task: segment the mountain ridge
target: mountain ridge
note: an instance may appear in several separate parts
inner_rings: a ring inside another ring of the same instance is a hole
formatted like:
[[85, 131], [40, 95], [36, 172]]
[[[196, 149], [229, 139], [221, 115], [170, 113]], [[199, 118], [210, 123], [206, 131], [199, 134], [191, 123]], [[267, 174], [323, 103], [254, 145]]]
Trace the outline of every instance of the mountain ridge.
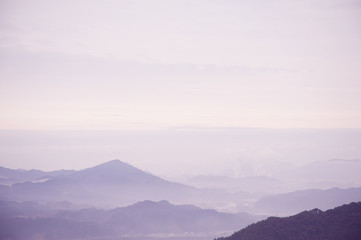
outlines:
[[[342, 204], [347, 204], [351, 202], [356, 202], [361, 201], [361, 188], [353, 188], [343, 189], [336, 187], [332, 188], [323, 190], [319, 189], [313, 189], [301, 190], [280, 194], [265, 196], [256, 202], [254, 206], [258, 209], [264, 211], [263, 213], [269, 215], [273, 215], [277, 213], [279, 215], [288, 215], [295, 214], [298, 212], [309, 209], [318, 208], [325, 210], [336, 207]], [[294, 204], [296, 202], [299, 204]]]
[[[98, 206], [102, 205], [107, 208], [122, 205], [128, 205], [143, 200], [151, 200], [156, 201], [165, 199], [174, 201], [177, 203], [186, 202], [188, 198], [196, 198], [203, 193], [198, 189], [185, 185], [168, 181], [141, 170], [119, 160], [113, 160], [82, 170], [67, 173], [62, 175], [51, 176], [43, 181], [30, 181], [15, 183], [10, 186], [0, 188], [0, 199], [24, 201], [37, 201], [41, 202], [56, 201], [67, 201], [82, 205], [86, 204]], [[43, 177], [48, 176], [45, 173]]]
[[[156, 202], [147, 200], [128, 206], [115, 208], [108, 210], [92, 208], [88, 208], [67, 210], [61, 209], [57, 210], [52, 208], [48, 210], [45, 205], [41, 205], [31, 202], [18, 203], [14, 202], [0, 201], [0, 223], [5, 227], [6, 231], [0, 232], [0, 239], [11, 239], [15, 240], [28, 239], [36, 239], [36, 236], [43, 234], [44, 239], [58, 240], [71, 239], [118, 239], [125, 235], [135, 234], [135, 236], [141, 236], [145, 239], [149, 239], [149, 234], [181, 235], [187, 233], [193, 233], [195, 237], [198, 234], [206, 232], [213, 236], [219, 231], [224, 232], [229, 232], [264, 218], [244, 213], [243, 215], [222, 213], [209, 209], [204, 209], [190, 205], [176, 205], [164, 200]], [[47, 228], [40, 228], [48, 221]]]
[[270, 217], [265, 220], [252, 224], [228, 237], [217, 238], [216, 240], [277, 240], [281, 239], [294, 240], [317, 240], [321, 239], [334, 240], [357, 240], [361, 239], [361, 202], [346, 204], [324, 212], [318, 209], [314, 209], [309, 211], [304, 211], [293, 216], [281, 218], [279, 217]]

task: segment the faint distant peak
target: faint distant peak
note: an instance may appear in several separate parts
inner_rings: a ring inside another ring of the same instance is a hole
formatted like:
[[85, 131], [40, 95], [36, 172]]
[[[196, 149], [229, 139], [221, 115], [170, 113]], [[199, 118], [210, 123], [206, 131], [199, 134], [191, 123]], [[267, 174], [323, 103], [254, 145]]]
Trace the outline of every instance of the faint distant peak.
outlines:
[[330, 159], [332, 160], [328, 160], [328, 162], [343, 163], [361, 163], [361, 160], [359, 159]]
[[148, 200], [144, 200], [146, 201], [141, 201], [127, 207], [123, 207], [129, 209], [145, 209], [154, 211], [155, 210], [163, 211], [167, 209], [170, 211], [173, 211], [177, 209], [179, 210], [188, 211], [195, 211], [202, 210], [202, 209], [193, 205], [175, 205], [166, 200], [156, 201]]
[[141, 201], [134, 204], [133, 206], [141, 206], [139, 205], [148, 206], [152, 206], [157, 205], [168, 206], [172, 205], [171, 203], [165, 200], [163, 200], [156, 202], [158, 201], [144, 200], [146, 201]]
[[141, 171], [141, 170], [125, 162], [121, 161], [117, 159], [115, 159], [95, 166], [87, 169], [105, 169], [114, 170], [119, 169], [137, 171]]
[[119, 160], [113, 160], [79, 171], [71, 176], [83, 182], [91, 182], [101, 184], [99, 183], [116, 184], [127, 184], [131, 183], [144, 184], [159, 183], [164, 181], [164, 180], [151, 174], [145, 172], [129, 164]]
[[161, 208], [163, 209], [173, 207], [175, 206], [171, 204], [171, 203], [165, 200], [160, 201], [156, 202], [158, 201], [144, 200], [146, 201], [142, 201], [135, 203], [132, 205], [123, 208], [130, 209], [157, 209]]
[[143, 172], [127, 163], [123, 162], [119, 160], [112, 160], [89, 168], [84, 169], [78, 172], [77, 174], [82, 173], [100, 173], [104, 175], [106, 175], [118, 173], [130, 173]]
[[97, 165], [98, 166], [105, 166], [109, 167], [114, 166], [125, 166], [132, 167], [131, 165], [125, 162], [118, 160], [120, 159], [116, 159], [114, 160], [108, 161], [104, 163]]

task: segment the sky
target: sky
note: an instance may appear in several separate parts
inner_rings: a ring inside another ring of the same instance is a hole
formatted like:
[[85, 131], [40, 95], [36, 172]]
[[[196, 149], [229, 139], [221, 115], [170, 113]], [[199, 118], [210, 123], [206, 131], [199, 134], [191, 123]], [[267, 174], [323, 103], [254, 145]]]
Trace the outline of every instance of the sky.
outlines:
[[245, 127], [268, 128], [361, 128], [361, 2], [350, 0], [285, 1], [185, 0], [86, 1], [0, 0], [0, 129], [41, 130], [149, 130], [179, 127]]
[[[294, 164], [338, 158], [345, 159], [361, 159], [360, 147], [361, 109], [361, 2], [357, 0], [277, 0], [273, 1], [249, 0], [109, 0], [101, 1], [0, 0], [0, 165], [4, 167], [49, 170], [62, 169], [81, 169], [114, 159], [120, 159], [147, 171], [164, 176], [178, 174], [224, 174], [232, 176], [242, 176], [249, 174], [268, 174], [270, 169], [284, 162]], [[308, 129], [316, 129], [311, 134]]]

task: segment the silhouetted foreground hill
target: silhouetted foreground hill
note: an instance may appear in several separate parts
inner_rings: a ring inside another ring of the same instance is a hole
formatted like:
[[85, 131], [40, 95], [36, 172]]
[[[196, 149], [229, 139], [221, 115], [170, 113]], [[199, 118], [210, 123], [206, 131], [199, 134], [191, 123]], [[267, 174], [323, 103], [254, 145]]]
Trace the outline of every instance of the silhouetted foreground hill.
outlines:
[[231, 232], [258, 220], [261, 218], [244, 213], [240, 214], [227, 214], [208, 209], [203, 209], [190, 205], [173, 205], [166, 201], [155, 202], [149, 201], [140, 202], [127, 207], [123, 207], [110, 210], [104, 210], [92, 208], [77, 210], [59, 210], [49, 209], [45, 206], [30, 202], [19, 203], [15, 202], [0, 201], [0, 239], [16, 240], [27, 239], [66, 240], [64, 239], [123, 239], [125, 235], [134, 237], [141, 236], [145, 239], [150, 239], [149, 236], [153, 235], [153, 239], [157, 239], [153, 234], [158, 234], [180, 236], [186, 233], [195, 233], [193, 239], [199, 239], [196, 234], [203, 233], [209, 233], [208, 239], [215, 237], [216, 232]]
[[305, 211], [293, 216], [284, 218], [272, 217], [249, 226], [240, 231], [235, 233], [229, 237], [218, 238], [218, 240], [292, 240], [357, 240], [361, 240], [361, 202], [358, 202], [338, 207], [324, 212], [318, 209], [316, 209], [309, 211]]

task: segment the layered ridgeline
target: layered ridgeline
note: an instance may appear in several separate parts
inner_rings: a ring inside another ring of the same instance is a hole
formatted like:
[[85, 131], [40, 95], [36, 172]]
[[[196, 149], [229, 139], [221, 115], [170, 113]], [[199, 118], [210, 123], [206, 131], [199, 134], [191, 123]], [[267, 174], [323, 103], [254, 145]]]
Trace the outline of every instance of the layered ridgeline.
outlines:
[[[70, 170], [63, 170], [51, 172], [46, 172], [35, 170], [14, 170], [0, 167], [0, 226], [7, 231], [1, 231], [0, 239], [121, 239], [127, 239], [126, 235], [133, 240], [140, 239], [212, 239], [219, 236], [225, 236], [241, 228], [264, 218], [256, 217], [246, 213], [228, 214], [206, 209], [222, 206], [229, 206], [251, 213], [271, 216], [284, 216], [316, 208], [324, 210], [352, 202], [361, 202], [361, 188], [341, 189], [337, 188], [322, 190], [305, 190], [279, 194], [236, 192], [229, 192], [218, 188], [231, 183], [236, 185], [247, 186], [265, 185], [271, 187], [278, 186], [281, 182], [273, 179], [261, 177], [234, 179], [227, 179], [213, 189], [202, 189], [168, 181], [136, 168], [117, 159], [97, 166], [78, 171]], [[324, 221], [328, 225], [329, 218], [324, 217], [319, 221], [316, 216], [311, 222], [316, 226]], [[270, 218], [271, 224], [282, 223], [286, 220], [279, 218]], [[215, 178], [206, 177], [197, 180], [207, 184]], [[318, 210], [299, 214], [303, 216], [312, 213], [322, 213]], [[248, 229], [254, 229], [251, 225]]]
[[317, 240], [321, 239], [334, 240], [357, 240], [361, 239], [361, 202], [356, 203], [352, 203], [335, 208], [324, 212], [318, 209], [314, 209], [309, 211], [305, 211], [293, 216], [284, 218], [272, 217], [249, 226], [240, 231], [235, 233], [229, 237], [218, 238], [217, 240], [278, 240], [282, 239], [293, 240]]
[[184, 203], [198, 199], [210, 199], [206, 192], [200, 190], [186, 185], [170, 182], [146, 172], [140, 170], [126, 163], [117, 160], [113, 160], [97, 166], [78, 171], [67, 171], [45, 172], [37, 171], [33, 170], [24, 172], [2, 168], [0, 172], [4, 183], [18, 181], [10, 186], [1, 185], [0, 190], [1, 199], [6, 200], [45, 202], [52, 202], [67, 201], [78, 204], [91, 206], [108, 207], [113, 207], [132, 204], [139, 201], [146, 200], [160, 201], [165, 199], [175, 203]]
[[[37, 170], [14, 170], [0, 167], [0, 199], [7, 201], [31, 201], [43, 203], [68, 201], [78, 205], [89, 207], [112, 208], [129, 205], [146, 200], [158, 201], [167, 200], [175, 204], [192, 204], [203, 207], [235, 212], [250, 212], [255, 214], [285, 216], [295, 214], [302, 211], [317, 208], [325, 210], [344, 204], [361, 201], [361, 188], [341, 189], [337, 188], [321, 190], [305, 190], [279, 194], [268, 192], [259, 192], [237, 191], [244, 189], [254, 191], [272, 189], [282, 183], [274, 179], [259, 176], [237, 179], [233, 179], [225, 177], [199, 177], [195, 179], [197, 187], [171, 182], [143, 171], [118, 160], [113, 160], [100, 165], [77, 171], [71, 170], [62, 170], [50, 172], [45, 172]], [[355, 161], [343, 164], [354, 166]], [[199, 188], [200, 187], [207, 187], [207, 189]]]
[[[31, 239], [63, 240], [68, 239], [127, 239], [126, 235], [132, 239], [162, 239], [166, 236], [174, 236], [170, 239], [203, 239], [205, 233], [208, 239], [216, 237], [220, 233], [232, 232], [260, 219], [245, 213], [241, 214], [227, 214], [208, 209], [203, 209], [190, 205], [173, 205], [166, 201], [155, 202], [151, 201], [147, 201], [139, 202], [130, 206], [107, 210], [91, 208], [77, 210], [69, 203], [65, 203], [55, 206], [42, 205], [32, 202], [21, 203], [5, 201], [0, 201], [0, 225], [2, 229], [0, 232], [0, 239], [10, 239], [14, 240]], [[67, 210], [55, 209], [60, 207], [69, 209]]]
[[326, 210], [345, 204], [352, 202], [356, 202], [361, 201], [361, 188], [354, 188], [344, 189], [336, 188], [326, 189], [327, 190], [314, 189], [302, 190], [281, 194], [277, 194], [273, 195], [265, 196], [261, 198], [254, 204], [254, 208], [258, 210], [258, 212], [268, 215], [287, 216], [296, 214], [302, 211], [311, 209], [318, 208], [322, 210]]

